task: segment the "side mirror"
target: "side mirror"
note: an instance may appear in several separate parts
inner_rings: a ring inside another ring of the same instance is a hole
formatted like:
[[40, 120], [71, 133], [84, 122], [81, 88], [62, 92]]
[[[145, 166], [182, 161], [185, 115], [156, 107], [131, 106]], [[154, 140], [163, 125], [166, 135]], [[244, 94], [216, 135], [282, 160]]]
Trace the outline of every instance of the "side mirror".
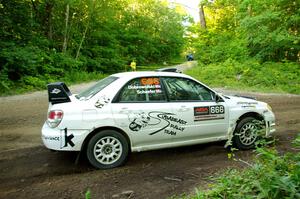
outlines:
[[217, 93], [215, 98], [216, 102], [216, 103], [223, 102], [224, 102], [223, 98], [218, 94]]

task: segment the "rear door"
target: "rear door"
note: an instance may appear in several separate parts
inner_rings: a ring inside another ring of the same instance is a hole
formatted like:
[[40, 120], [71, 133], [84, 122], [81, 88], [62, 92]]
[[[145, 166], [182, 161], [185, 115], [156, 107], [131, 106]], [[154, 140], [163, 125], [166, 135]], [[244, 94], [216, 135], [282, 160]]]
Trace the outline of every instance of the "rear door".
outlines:
[[131, 80], [126, 84], [122, 88], [113, 101], [111, 105], [116, 125], [127, 132], [134, 147], [162, 144], [163, 143], [170, 142], [172, 137], [169, 130], [171, 122], [169, 120], [175, 118], [170, 105], [167, 101], [166, 95], [159, 77], [143, 77], [137, 78]]

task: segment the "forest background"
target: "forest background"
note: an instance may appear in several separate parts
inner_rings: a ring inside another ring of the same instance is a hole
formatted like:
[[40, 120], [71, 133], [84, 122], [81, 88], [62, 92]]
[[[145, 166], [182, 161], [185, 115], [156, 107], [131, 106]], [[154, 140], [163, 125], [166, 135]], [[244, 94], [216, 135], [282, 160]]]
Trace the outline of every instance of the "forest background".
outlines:
[[192, 69], [187, 73], [214, 87], [224, 87], [255, 90], [263, 90], [279, 92], [300, 93], [300, 70], [299, 62], [300, 56], [299, 33], [300, 11], [298, 1], [288, 0], [227, 0], [201, 1], [199, 8], [204, 12], [200, 23], [196, 23], [191, 19], [180, 5], [171, 4], [167, 1], [149, 0], [105, 0], [101, 1], [91, 0], [0, 0], [0, 88], [1, 96], [35, 90], [44, 89], [47, 83], [57, 81], [72, 83], [98, 79], [108, 74], [128, 70], [130, 62], [135, 59], [138, 64], [138, 69], [150, 70], [156, 67], [161, 67], [162, 63], [175, 63], [184, 59], [187, 53], [193, 53], [198, 62], [198, 66]]

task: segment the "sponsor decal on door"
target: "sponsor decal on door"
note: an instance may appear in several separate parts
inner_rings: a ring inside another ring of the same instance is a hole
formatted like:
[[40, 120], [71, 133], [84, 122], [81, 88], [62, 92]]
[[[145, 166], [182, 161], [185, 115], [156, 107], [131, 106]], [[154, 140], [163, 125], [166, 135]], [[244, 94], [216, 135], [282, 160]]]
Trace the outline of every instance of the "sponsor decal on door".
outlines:
[[211, 120], [224, 119], [225, 113], [225, 107], [222, 105], [218, 105], [214, 106], [210, 106], [194, 107], [194, 121], [202, 121]]

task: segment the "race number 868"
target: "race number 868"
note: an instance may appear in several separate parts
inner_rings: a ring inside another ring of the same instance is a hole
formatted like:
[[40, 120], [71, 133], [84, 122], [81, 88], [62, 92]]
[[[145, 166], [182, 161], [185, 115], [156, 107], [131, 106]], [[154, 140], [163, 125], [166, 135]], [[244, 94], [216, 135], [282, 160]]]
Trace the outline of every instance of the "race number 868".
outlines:
[[210, 106], [210, 114], [224, 114], [225, 113], [225, 109], [224, 106], [220, 105], [218, 106]]

